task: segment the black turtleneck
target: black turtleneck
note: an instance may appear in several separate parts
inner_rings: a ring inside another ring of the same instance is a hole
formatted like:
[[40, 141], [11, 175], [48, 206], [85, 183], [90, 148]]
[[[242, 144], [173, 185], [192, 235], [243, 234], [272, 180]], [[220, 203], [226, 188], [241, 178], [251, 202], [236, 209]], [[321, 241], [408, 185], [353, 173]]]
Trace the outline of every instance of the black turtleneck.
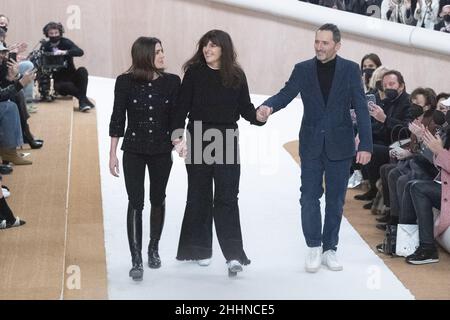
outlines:
[[324, 63], [318, 60], [316, 61], [317, 65], [317, 68], [318, 78], [320, 86], [323, 96], [325, 104], [327, 104], [328, 98], [330, 93], [335, 72], [336, 62], [337, 58], [334, 58], [334, 59], [328, 62]]

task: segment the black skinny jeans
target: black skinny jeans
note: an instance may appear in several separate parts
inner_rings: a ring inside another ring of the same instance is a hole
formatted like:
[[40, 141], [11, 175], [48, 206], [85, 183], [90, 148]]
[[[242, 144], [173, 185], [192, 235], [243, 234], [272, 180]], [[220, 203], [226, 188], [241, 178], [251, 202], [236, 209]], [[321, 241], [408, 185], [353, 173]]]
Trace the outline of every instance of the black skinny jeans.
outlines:
[[152, 155], [139, 154], [128, 152], [123, 152], [123, 165], [126, 188], [129, 201], [133, 208], [142, 212], [144, 205], [144, 196], [145, 190], [144, 186], [145, 178], [145, 170], [148, 166], [150, 181], [150, 202], [152, 206], [159, 207], [164, 203], [166, 195], [165, 193], [172, 165], [172, 160], [171, 153], [167, 153]]
[[433, 207], [439, 209], [441, 208], [441, 185], [433, 181], [415, 180], [407, 183], [403, 197], [402, 206], [399, 223], [404, 224], [418, 224], [420, 244], [422, 246], [434, 246], [434, 226]]

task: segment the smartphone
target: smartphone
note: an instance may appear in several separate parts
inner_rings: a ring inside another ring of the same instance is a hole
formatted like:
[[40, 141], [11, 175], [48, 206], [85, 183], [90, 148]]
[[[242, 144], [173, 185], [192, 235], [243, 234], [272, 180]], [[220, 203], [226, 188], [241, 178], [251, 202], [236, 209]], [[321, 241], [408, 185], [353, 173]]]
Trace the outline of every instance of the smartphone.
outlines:
[[11, 59], [17, 62], [17, 53], [13, 52], [12, 52], [10, 53], [9, 54], [9, 59]]
[[366, 94], [366, 100], [368, 104], [368, 108], [370, 112], [372, 110], [374, 105], [376, 105], [376, 98], [374, 94]]

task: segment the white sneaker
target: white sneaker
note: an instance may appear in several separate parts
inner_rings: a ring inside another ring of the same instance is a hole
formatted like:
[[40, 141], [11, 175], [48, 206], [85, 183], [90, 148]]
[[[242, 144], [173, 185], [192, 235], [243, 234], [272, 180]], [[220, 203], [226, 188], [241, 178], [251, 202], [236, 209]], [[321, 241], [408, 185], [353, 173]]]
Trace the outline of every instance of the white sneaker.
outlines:
[[9, 197], [10, 197], [10, 193], [7, 189], [3, 188], [2, 187], [2, 191], [5, 199]]
[[311, 247], [313, 248], [309, 248], [307, 254], [306, 258], [305, 267], [306, 271], [310, 273], [315, 273], [320, 269], [321, 261], [322, 247]]
[[329, 250], [322, 254], [322, 264], [332, 271], [341, 271], [343, 270], [343, 266], [338, 262], [336, 255], [336, 251], [332, 250]]
[[207, 259], [197, 260], [197, 262], [200, 266], [204, 266], [205, 267], [210, 265], [212, 259], [210, 258]]
[[352, 189], [357, 187], [357, 186], [361, 185], [363, 179], [362, 174], [360, 170], [355, 170], [353, 174], [350, 178], [348, 182], [348, 188]]
[[242, 272], [243, 270], [243, 268], [240, 262], [236, 260], [232, 260], [228, 262], [227, 263], [229, 271], [233, 273]]

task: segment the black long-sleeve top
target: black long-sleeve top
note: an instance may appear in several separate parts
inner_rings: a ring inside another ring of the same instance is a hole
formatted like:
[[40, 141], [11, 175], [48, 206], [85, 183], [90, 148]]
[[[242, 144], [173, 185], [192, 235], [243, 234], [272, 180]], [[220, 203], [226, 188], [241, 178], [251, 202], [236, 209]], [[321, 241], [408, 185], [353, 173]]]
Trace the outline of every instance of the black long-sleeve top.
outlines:
[[[114, 105], [109, 128], [109, 133], [111, 137], [125, 137], [121, 149], [125, 151], [143, 154], [158, 154], [172, 151], [173, 147], [171, 141], [171, 129], [174, 125], [175, 120], [174, 115], [174, 104], [179, 90], [181, 79], [176, 75], [166, 73], [152, 81], [148, 82], [138, 81], [134, 80], [132, 74], [122, 74], [117, 78], [115, 86], [115, 96]], [[127, 117], [128, 119], [128, 125], [125, 132], [125, 123]]]
[[71, 70], [75, 70], [75, 67], [73, 59], [75, 57], [80, 57], [84, 55], [84, 51], [75, 44], [74, 42], [67, 38], [62, 37], [58, 43], [56, 45], [51, 43], [50, 41], [45, 42], [41, 47], [41, 49], [45, 52], [53, 52], [53, 48], [56, 48], [63, 51], [67, 50], [67, 57], [66, 57], [68, 65], [68, 69]]
[[17, 94], [23, 87], [19, 81], [11, 81], [7, 80], [7, 74], [8, 70], [6, 66], [6, 63], [4, 63], [0, 65], [0, 102], [5, 101], [12, 99], [14, 99]]
[[187, 71], [184, 77], [176, 105], [177, 121], [176, 125], [173, 129], [180, 129], [184, 128], [185, 120], [187, 116], [191, 122], [200, 121], [206, 125], [219, 126], [225, 128], [237, 128], [237, 122], [241, 116], [252, 124], [260, 126], [265, 124], [256, 120], [256, 111], [250, 99], [249, 91], [247, 81], [244, 74], [244, 79], [239, 87], [235, 88], [228, 88], [223, 85], [219, 70], [215, 70], [204, 64], [191, 66]]
[[334, 59], [325, 63], [323, 63], [318, 60], [317, 61], [317, 68], [318, 78], [321, 90], [324, 100], [325, 104], [327, 104], [329, 95], [331, 90], [335, 72], [337, 58], [335, 57]]

